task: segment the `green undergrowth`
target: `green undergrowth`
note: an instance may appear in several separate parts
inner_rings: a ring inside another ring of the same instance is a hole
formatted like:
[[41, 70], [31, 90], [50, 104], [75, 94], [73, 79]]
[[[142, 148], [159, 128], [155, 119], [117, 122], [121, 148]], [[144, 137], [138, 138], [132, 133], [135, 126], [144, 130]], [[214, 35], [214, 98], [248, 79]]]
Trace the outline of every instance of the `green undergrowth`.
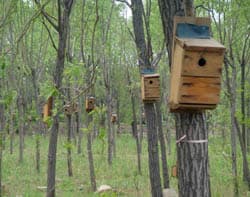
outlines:
[[[134, 139], [128, 134], [122, 134], [117, 137], [116, 156], [113, 161], [112, 166], [107, 165], [107, 143], [103, 144], [102, 140], [98, 138], [94, 140], [93, 148], [97, 188], [101, 185], [109, 185], [114, 189], [108, 193], [98, 194], [91, 191], [88, 167], [86, 147], [86, 138], [83, 138], [82, 150], [82, 154], [77, 154], [77, 149], [74, 143], [72, 147], [73, 159], [73, 177], [68, 177], [67, 172], [67, 153], [65, 143], [65, 137], [60, 136], [58, 142], [56, 182], [56, 193], [58, 197], [89, 197], [102, 196], [106, 197], [119, 196], [126, 196], [130, 197], [137, 196], [150, 197], [150, 188], [148, 170], [147, 144], [145, 138], [143, 139], [142, 152], [142, 175], [138, 174], [137, 167], [136, 145]], [[3, 182], [4, 196], [17, 197], [44, 197], [46, 192], [43, 189], [46, 185], [47, 158], [48, 144], [49, 137], [41, 137], [41, 172], [37, 173], [35, 169], [35, 136], [26, 136], [25, 140], [24, 161], [20, 164], [18, 161], [18, 137], [15, 138], [14, 147], [14, 153], [10, 156], [8, 147], [9, 141], [8, 137], [6, 138], [5, 149], [3, 155]], [[218, 136], [210, 136], [209, 143], [210, 176], [211, 180], [211, 188], [212, 196], [218, 197], [225, 196], [229, 197], [233, 195], [233, 185], [231, 173], [231, 162], [230, 143], [228, 139], [223, 143], [222, 139]], [[237, 154], [238, 158], [239, 186], [240, 196], [250, 196], [250, 193], [247, 193], [247, 187], [242, 181], [242, 167], [240, 149]], [[174, 140], [172, 140], [172, 153], [168, 157], [168, 162], [169, 168], [176, 163], [175, 147]], [[177, 179], [170, 176], [171, 187], [177, 189]]]

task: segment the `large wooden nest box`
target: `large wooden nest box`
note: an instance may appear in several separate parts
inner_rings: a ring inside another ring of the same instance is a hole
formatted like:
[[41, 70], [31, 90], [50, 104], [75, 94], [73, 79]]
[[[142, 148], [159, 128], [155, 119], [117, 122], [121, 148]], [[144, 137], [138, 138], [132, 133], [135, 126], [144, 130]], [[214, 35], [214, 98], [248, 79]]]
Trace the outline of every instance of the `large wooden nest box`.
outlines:
[[171, 111], [186, 110], [193, 110], [214, 109], [219, 102], [219, 98], [221, 86], [221, 82], [222, 66], [224, 57], [225, 47], [210, 37], [210, 18], [180, 17], [175, 17], [174, 22], [174, 33], [172, 55], [171, 75], [170, 84], [170, 95], [169, 102]]
[[88, 96], [85, 101], [85, 108], [87, 112], [92, 112], [90, 111], [94, 110], [95, 106], [95, 98], [92, 96]]
[[160, 75], [158, 74], [145, 74], [141, 76], [141, 90], [142, 100], [145, 102], [154, 102], [160, 100]]
[[45, 104], [44, 103], [43, 110], [43, 118], [44, 120], [48, 117], [52, 115], [52, 108], [53, 102], [53, 98], [50, 96]]

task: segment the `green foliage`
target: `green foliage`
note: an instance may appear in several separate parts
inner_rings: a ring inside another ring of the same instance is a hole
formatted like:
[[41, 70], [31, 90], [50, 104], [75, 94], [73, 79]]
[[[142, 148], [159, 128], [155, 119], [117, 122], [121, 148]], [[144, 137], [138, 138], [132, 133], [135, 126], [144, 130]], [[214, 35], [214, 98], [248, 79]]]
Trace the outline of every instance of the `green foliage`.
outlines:
[[8, 106], [14, 102], [16, 100], [17, 96], [17, 92], [14, 90], [10, 91], [4, 92], [3, 98], [1, 99], [0, 100], [0, 104], [6, 104], [4, 105]]
[[53, 83], [49, 81], [46, 81], [42, 84], [41, 89], [41, 93], [40, 93], [42, 97], [43, 97], [47, 100], [50, 98], [48, 97], [59, 95], [59, 91], [57, 89], [53, 84]]

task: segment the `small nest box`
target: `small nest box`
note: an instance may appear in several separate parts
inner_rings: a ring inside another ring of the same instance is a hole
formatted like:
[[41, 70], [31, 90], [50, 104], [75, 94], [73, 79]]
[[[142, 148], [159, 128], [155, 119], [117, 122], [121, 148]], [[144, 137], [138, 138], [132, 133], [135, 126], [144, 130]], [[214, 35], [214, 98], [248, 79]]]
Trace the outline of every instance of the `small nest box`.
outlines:
[[158, 74], [143, 74], [141, 78], [141, 92], [142, 100], [145, 102], [154, 102], [160, 100], [160, 75]]
[[112, 113], [111, 116], [111, 122], [114, 123], [117, 121], [117, 114], [116, 113]]
[[50, 116], [52, 115], [52, 111], [53, 99], [52, 97], [49, 97], [46, 103], [44, 104], [43, 109], [43, 119], [45, 119]]
[[72, 115], [72, 114], [77, 112], [78, 111], [78, 107], [77, 103], [71, 103], [64, 105], [64, 113], [67, 115]]
[[[206, 35], [206, 27], [209, 32], [210, 18], [179, 17], [176, 17], [175, 20], [174, 30], [179, 37], [174, 37], [174, 40], [171, 71], [170, 88], [170, 95], [169, 102], [171, 111], [191, 109], [191, 110], [214, 109], [219, 102], [219, 98], [221, 86], [221, 82], [222, 66], [224, 58], [225, 47], [213, 39]], [[178, 22], [182, 25], [178, 31]], [[181, 31], [185, 32], [185, 36], [183, 38]], [[189, 28], [191, 28], [189, 36], [187, 32]], [[205, 32], [205, 36], [203, 38], [203, 31]]]
[[92, 111], [93, 109], [94, 111], [95, 105], [95, 98], [91, 96], [89, 97], [87, 97], [85, 101], [85, 108], [88, 113]]

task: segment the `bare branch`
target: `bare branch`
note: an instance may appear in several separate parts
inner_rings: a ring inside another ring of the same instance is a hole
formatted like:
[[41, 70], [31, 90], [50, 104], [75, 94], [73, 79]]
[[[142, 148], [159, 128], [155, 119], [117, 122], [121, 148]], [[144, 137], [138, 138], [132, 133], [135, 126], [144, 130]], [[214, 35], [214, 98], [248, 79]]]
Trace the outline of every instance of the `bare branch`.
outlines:
[[47, 1], [47, 2], [43, 4], [35, 14], [31, 16], [31, 17], [25, 25], [20, 36], [18, 37], [17, 42], [17, 48], [19, 43], [20, 42], [30, 27], [30, 26], [34, 21], [37, 17], [38, 18], [42, 10], [50, 1], [50, 0]]
[[199, 8], [201, 8], [207, 10], [208, 12], [212, 12], [212, 10], [208, 8], [201, 4], [202, 5], [197, 5], [195, 8], [195, 10]]
[[115, 0], [118, 2], [124, 3], [131, 9], [132, 9], [132, 5], [127, 2], [129, 1], [123, 0]]
[[48, 33], [50, 39], [52, 43], [53, 48], [57, 51], [57, 48], [54, 41], [50, 31], [44, 20], [42, 22], [46, 29]]
[[52, 19], [57, 20], [52, 16], [51, 16], [46, 12], [44, 11], [44, 7], [46, 6], [41, 6], [40, 2], [38, 0], [34, 0], [36, 4], [41, 11], [42, 14], [46, 19], [53, 27], [58, 33], [58, 29], [59, 30], [57, 25], [52, 21]]

